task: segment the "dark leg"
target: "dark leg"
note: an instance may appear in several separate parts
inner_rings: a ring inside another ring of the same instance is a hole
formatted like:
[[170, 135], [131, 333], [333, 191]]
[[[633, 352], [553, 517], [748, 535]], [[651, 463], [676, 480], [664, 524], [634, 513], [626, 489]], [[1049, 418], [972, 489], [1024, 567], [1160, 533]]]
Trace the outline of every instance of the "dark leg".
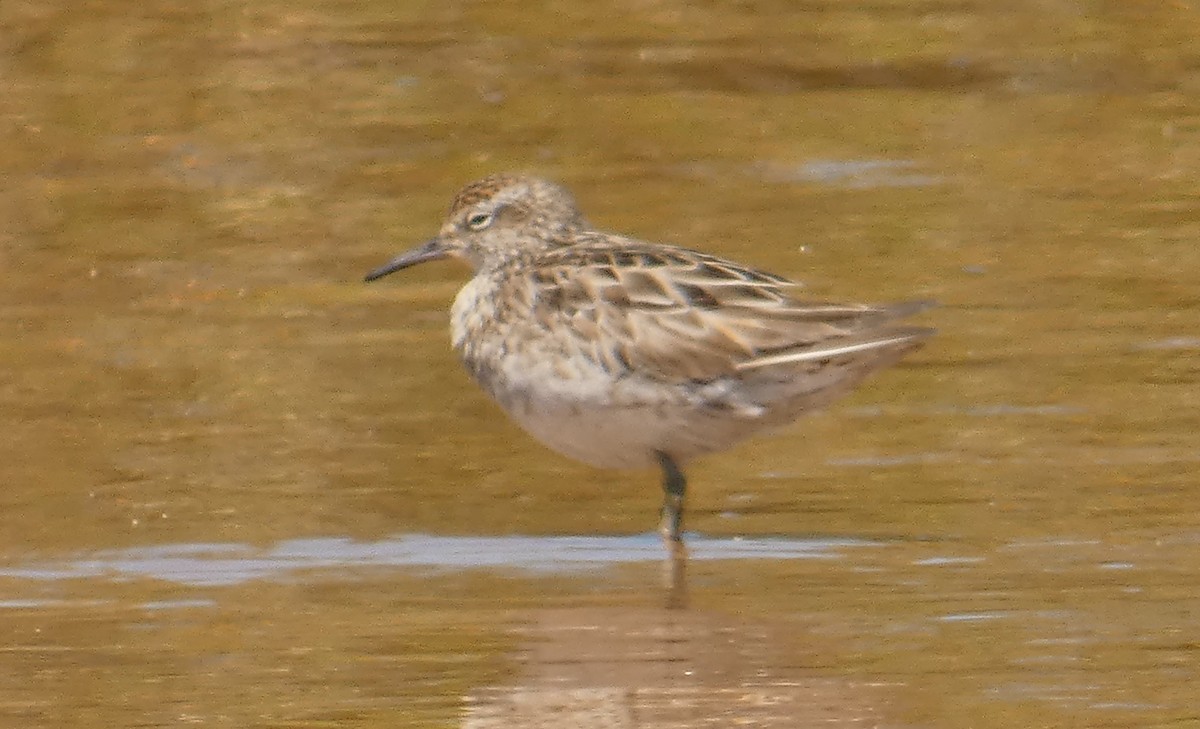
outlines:
[[682, 518], [686, 488], [686, 481], [684, 475], [671, 457], [664, 452], [656, 452], [663, 474], [664, 501], [660, 525], [660, 531], [666, 540], [678, 544], [682, 542], [681, 536]]

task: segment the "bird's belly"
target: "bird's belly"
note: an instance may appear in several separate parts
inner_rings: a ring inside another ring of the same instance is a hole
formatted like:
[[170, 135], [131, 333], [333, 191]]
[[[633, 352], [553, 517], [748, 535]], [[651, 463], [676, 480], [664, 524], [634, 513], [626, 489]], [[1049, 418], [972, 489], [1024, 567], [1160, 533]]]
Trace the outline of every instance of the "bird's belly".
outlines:
[[662, 414], [640, 408], [546, 407], [544, 403], [540, 406], [512, 408], [508, 410], [509, 415], [527, 432], [544, 445], [565, 456], [590, 465], [603, 468], [628, 469], [650, 467], [657, 464], [656, 451], [666, 450], [669, 445]]
[[657, 466], [659, 451], [680, 462], [728, 447], [766, 426], [761, 418], [706, 404], [681, 387], [646, 381], [634, 376], [616, 379], [593, 364], [578, 361], [569, 365], [538, 360], [503, 363], [495, 369], [465, 362], [480, 384], [526, 432], [554, 451], [587, 464], [603, 468], [627, 469]]
[[615, 381], [586, 362], [556, 362], [539, 359], [519, 361], [515, 359], [487, 366], [464, 359], [465, 365], [485, 391], [495, 399], [513, 420], [537, 440], [558, 453], [591, 465], [607, 468], [636, 468], [652, 466], [657, 463], [655, 451], [663, 448], [665, 423], [669, 418], [669, 404], [630, 396], [624, 383]]

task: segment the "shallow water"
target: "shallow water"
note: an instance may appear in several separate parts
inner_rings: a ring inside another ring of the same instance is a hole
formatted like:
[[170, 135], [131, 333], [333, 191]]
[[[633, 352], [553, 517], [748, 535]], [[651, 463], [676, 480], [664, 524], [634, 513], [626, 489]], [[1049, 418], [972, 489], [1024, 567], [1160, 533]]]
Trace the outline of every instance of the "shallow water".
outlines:
[[[442, 537], [427, 535], [409, 535], [371, 542], [358, 542], [343, 538], [296, 539], [261, 548], [235, 544], [187, 544], [100, 551], [57, 561], [40, 561], [0, 568], [0, 576], [42, 580], [145, 577], [192, 586], [237, 584], [262, 579], [295, 579], [294, 572], [303, 571], [334, 574], [353, 568], [388, 567], [423, 567], [441, 571], [485, 568], [510, 571], [564, 573], [594, 567], [665, 561], [662, 541], [655, 533], [630, 537]], [[871, 546], [870, 542], [850, 540], [716, 539], [688, 534], [686, 555], [689, 562], [714, 560], [836, 558], [840, 548]]]
[[[0, 428], [0, 726], [538, 726], [552, 720], [579, 726], [1189, 726], [1200, 713], [1200, 521], [1195, 505], [1200, 423], [1200, 220], [1195, 170], [1200, 168], [1200, 14], [1187, 3], [939, 2], [564, 5], [552, 16], [521, 6], [396, 3], [70, 4], [8, 0], [0, 6], [0, 271]], [[860, 300], [939, 299], [941, 307], [919, 317], [941, 333], [923, 350], [823, 414], [692, 466], [687, 570], [673, 569], [650, 530], [660, 499], [655, 473], [600, 473], [545, 452], [511, 425], [469, 382], [447, 346], [446, 309], [466, 272], [435, 264], [365, 287], [361, 274], [435, 231], [451, 195], [466, 181], [503, 168], [537, 172], [568, 183], [599, 227], [715, 252], [802, 280], [813, 297]]]

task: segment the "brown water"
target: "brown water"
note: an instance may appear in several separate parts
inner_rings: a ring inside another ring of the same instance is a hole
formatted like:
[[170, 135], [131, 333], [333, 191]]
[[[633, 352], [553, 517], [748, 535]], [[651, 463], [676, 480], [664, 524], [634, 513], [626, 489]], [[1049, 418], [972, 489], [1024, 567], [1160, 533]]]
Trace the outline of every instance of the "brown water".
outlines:
[[[514, 3], [4, 2], [0, 7], [0, 430], [0, 726], [456, 727], [625, 726], [1149, 727], [1200, 723], [1200, 439], [1200, 9], [1187, 2], [960, 2], [566, 3], [552, 11]], [[692, 467], [691, 548], [683, 596], [667, 591], [656, 538], [657, 475], [596, 472], [544, 451], [504, 419], [459, 370], [447, 343], [445, 310], [465, 274], [451, 265], [425, 267], [367, 288], [361, 274], [434, 231], [453, 192], [468, 180], [506, 168], [536, 172], [569, 183], [592, 220], [609, 229], [705, 249], [803, 279], [815, 296], [867, 300], [936, 297], [943, 306], [922, 318], [942, 332], [928, 348], [826, 413]]]

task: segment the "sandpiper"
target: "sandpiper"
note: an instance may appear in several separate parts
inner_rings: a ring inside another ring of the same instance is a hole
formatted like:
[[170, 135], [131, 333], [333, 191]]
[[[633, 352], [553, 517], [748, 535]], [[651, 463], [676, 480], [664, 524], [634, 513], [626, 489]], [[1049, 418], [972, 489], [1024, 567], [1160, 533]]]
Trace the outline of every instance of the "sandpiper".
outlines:
[[916, 301], [885, 305], [841, 304], [801, 301], [790, 280], [694, 250], [648, 242], [592, 229], [565, 188], [540, 178], [493, 174], [459, 191], [437, 236], [366, 274], [367, 282], [432, 259], [458, 258], [474, 268], [474, 276], [459, 292], [450, 310], [452, 343], [472, 377], [527, 432], [553, 450], [593, 466], [618, 469], [661, 467], [664, 493], [660, 530], [669, 542], [680, 543], [686, 481], [681, 467], [696, 456], [726, 449], [760, 430], [784, 425], [850, 391], [868, 375], [899, 360], [933, 333], [931, 329], [896, 325], [893, 321], [928, 307], [930, 302]]

